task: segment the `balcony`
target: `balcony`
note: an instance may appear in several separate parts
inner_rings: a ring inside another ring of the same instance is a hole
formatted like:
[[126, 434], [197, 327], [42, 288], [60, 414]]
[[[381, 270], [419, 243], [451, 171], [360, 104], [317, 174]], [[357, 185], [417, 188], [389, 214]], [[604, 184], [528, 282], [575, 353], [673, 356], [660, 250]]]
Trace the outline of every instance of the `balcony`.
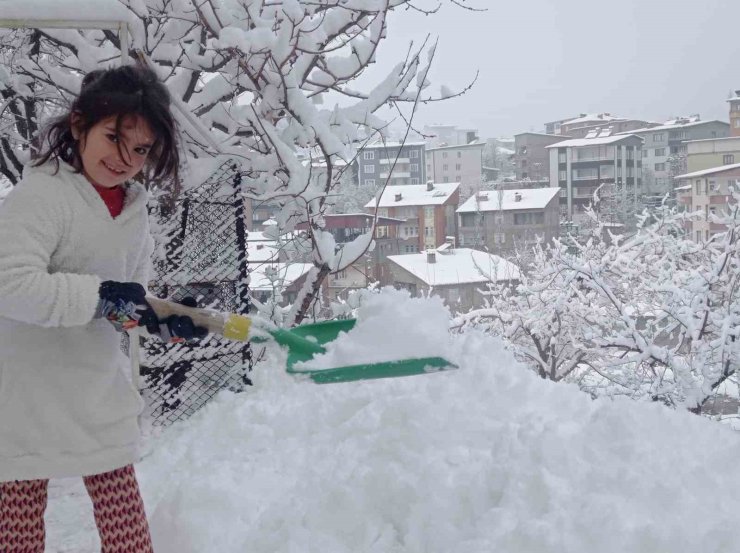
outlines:
[[403, 164], [410, 164], [412, 159], [403, 157], [399, 157], [396, 161], [395, 158], [383, 158], [378, 161], [382, 165], [392, 165], [395, 160], [396, 165]]
[[392, 174], [388, 173], [380, 173], [379, 176], [380, 179], [386, 179], [390, 176], [392, 178], [411, 178], [411, 173], [409, 172], [405, 172], [393, 171]]
[[712, 194], [709, 199], [710, 205], [725, 205], [731, 202], [731, 195], [717, 194]]

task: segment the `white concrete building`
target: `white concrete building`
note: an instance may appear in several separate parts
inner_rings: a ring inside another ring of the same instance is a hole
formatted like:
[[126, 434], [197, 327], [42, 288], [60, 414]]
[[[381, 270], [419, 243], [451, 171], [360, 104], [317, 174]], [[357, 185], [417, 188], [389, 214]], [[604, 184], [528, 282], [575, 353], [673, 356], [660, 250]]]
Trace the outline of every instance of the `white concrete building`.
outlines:
[[485, 145], [482, 141], [466, 145], [448, 146], [426, 149], [426, 171], [427, 179], [439, 183], [447, 183], [456, 182], [461, 184], [461, 199], [463, 200], [472, 195], [473, 191], [478, 190], [482, 182], [483, 152]]

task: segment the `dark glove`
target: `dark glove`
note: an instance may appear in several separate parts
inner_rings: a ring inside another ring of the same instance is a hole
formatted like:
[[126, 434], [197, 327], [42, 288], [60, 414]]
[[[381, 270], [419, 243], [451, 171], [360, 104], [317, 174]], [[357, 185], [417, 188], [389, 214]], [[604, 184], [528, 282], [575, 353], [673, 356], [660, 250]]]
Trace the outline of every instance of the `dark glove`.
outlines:
[[[141, 314], [137, 325], [146, 327], [148, 333], [154, 335], [158, 336], [164, 341], [170, 343], [178, 343], [193, 340], [204, 337], [208, 334], [208, 330], [203, 327], [196, 326], [191, 318], [187, 316], [177, 315], [172, 315], [160, 321], [153, 309], [148, 307], [141, 312]], [[186, 297], [176, 303], [190, 307], [197, 307], [197, 303], [195, 299], [191, 297]]]
[[146, 291], [140, 283], [126, 282], [105, 281], [100, 285], [99, 292], [100, 299], [95, 314], [95, 318], [105, 318], [112, 323], [116, 330], [120, 332], [136, 327], [140, 317], [140, 310], [146, 306]]

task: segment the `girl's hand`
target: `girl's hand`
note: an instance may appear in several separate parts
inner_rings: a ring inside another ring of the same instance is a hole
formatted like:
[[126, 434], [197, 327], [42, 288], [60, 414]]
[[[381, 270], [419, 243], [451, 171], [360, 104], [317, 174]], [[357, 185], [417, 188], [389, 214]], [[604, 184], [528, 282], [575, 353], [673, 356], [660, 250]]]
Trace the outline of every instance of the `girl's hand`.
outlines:
[[131, 282], [124, 283], [112, 281], [105, 281], [100, 285], [99, 294], [100, 298], [95, 316], [97, 318], [105, 318], [112, 323], [117, 331], [122, 332], [138, 326], [142, 311], [148, 307], [145, 300], [146, 292], [143, 286], [137, 283]]

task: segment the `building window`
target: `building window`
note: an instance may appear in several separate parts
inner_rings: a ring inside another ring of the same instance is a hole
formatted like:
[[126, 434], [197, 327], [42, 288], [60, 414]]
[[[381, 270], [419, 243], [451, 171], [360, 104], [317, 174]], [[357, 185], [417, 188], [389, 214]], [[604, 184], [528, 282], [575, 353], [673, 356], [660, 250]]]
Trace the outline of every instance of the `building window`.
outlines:
[[424, 214], [426, 219], [432, 219], [434, 216], [434, 207], [425, 207], [424, 210]]
[[373, 151], [365, 151], [363, 154], [363, 158], [366, 160], [373, 160], [375, 156]]
[[446, 158], [448, 157], [448, 153], [447, 152], [443, 152], [442, 154], [442, 158]]
[[410, 171], [413, 172], [418, 172], [419, 170], [419, 165], [417, 164], [410, 164]]
[[559, 170], [559, 180], [562, 181], [566, 181], [567, 179], [567, 173], [565, 170], [561, 170], [560, 172]]
[[410, 153], [410, 157], [411, 159], [415, 159], [419, 158], [419, 150], [411, 150]]
[[642, 150], [642, 157], [647, 159], [648, 155], [649, 150]]
[[448, 183], [449, 181], [449, 177], [445, 176], [443, 178], [443, 183]]
[[374, 186], [375, 184], [375, 179], [365, 179], [364, 182], [366, 186]]
[[457, 152], [457, 157], [460, 158], [462, 157], [462, 155], [460, 151]]
[[559, 163], [566, 163], [567, 161], [567, 159], [566, 152], [559, 152], [558, 156], [559, 158]]
[[740, 119], [735, 119], [734, 122], [734, 127], [736, 128], [740, 128]]
[[544, 213], [533, 213], [514, 213], [514, 225], [525, 225], [544, 224]]
[[711, 192], [716, 192], [718, 189], [716, 181], [709, 181], [708, 184], [708, 191]]
[[695, 193], [696, 195], [700, 195], [701, 193], [701, 180], [696, 180], [695, 185]]
[[661, 172], [665, 171], [665, 163], [656, 163], [654, 166], [654, 170], [657, 171]]
[[698, 230], [696, 232], [696, 242], [699, 243], [701, 242], [701, 232], [702, 231]]
[[657, 133], [653, 135], [652, 140], [654, 142], [660, 142], [664, 140], [666, 138], [665, 137], [664, 133]]
[[460, 170], [461, 168], [461, 164], [456, 164], [456, 170]]
[[726, 165], [734, 164], [734, 156], [733, 154], [723, 155], [723, 164]]
[[415, 177], [412, 177], [410, 180], [410, 184], [415, 185], [415, 184], [419, 184], [419, 179]]
[[658, 157], [664, 157], [665, 155], [665, 148], [658, 148], [660, 149], [655, 149], [655, 156]]
[[460, 175], [457, 175], [456, 178], [456, 182], [461, 182], [462, 180]]
[[494, 244], [504, 244], [505, 242], [505, 234], [503, 233], [494, 233]]
[[374, 173], [375, 171], [375, 166], [373, 165], [366, 164], [363, 168], [365, 173]]
[[443, 171], [447, 171], [448, 169], [448, 164], [443, 164]]

